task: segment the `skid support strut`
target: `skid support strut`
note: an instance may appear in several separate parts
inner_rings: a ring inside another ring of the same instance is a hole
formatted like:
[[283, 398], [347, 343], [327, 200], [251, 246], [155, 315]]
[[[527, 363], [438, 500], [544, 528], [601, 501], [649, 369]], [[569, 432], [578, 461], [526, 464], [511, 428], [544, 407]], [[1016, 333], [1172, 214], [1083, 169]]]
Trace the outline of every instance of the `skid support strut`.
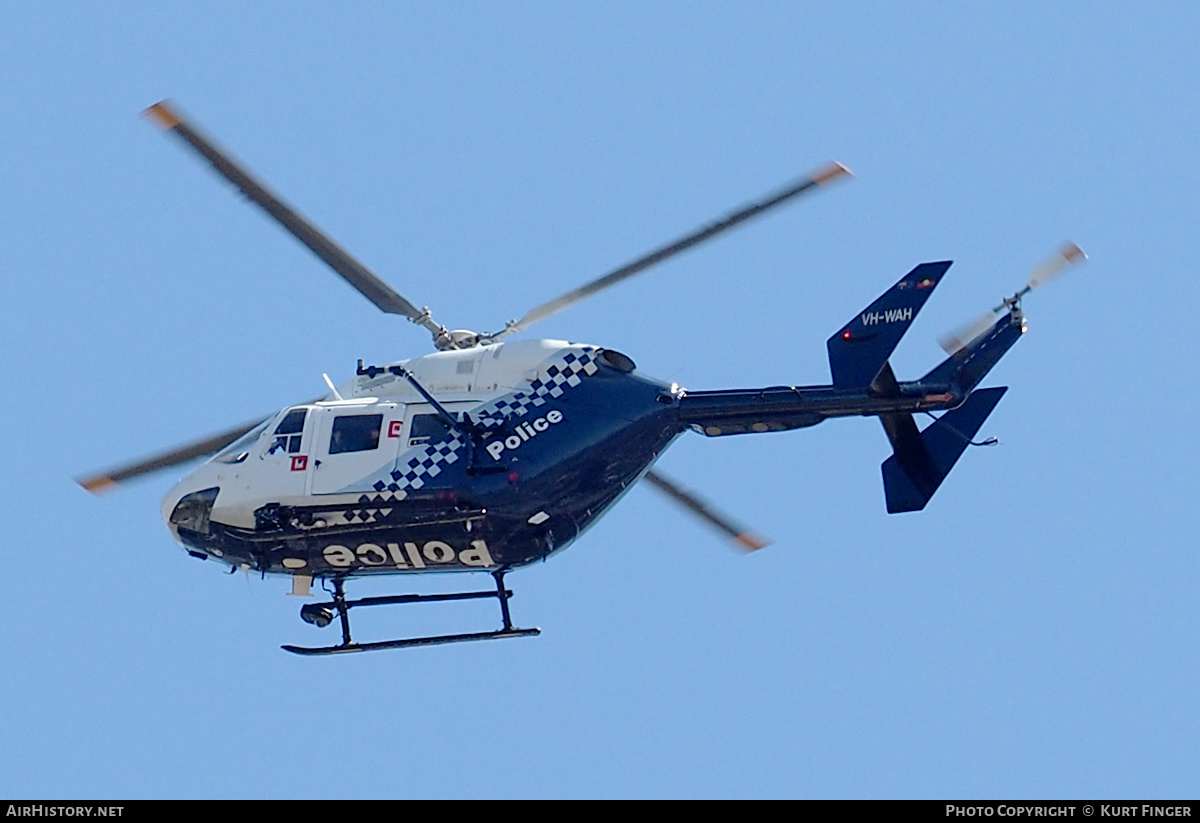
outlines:
[[[323, 628], [332, 622], [334, 611], [338, 615], [342, 631], [342, 643], [333, 646], [317, 647], [282, 646], [283, 650], [302, 655], [324, 655], [433, 645], [515, 637], [535, 636], [541, 633], [539, 628], [522, 629], [513, 627], [508, 602], [513, 592], [504, 587], [504, 570], [492, 572], [496, 585], [496, 590], [423, 595], [417, 594], [362, 598], [347, 601], [344, 590], [344, 578], [333, 579], [334, 592], [332, 602], [308, 604], [301, 608], [301, 617], [305, 621]], [[500, 630], [462, 634], [430, 636], [364, 643], [356, 643], [352, 640], [349, 618], [349, 610], [357, 607], [476, 599], [495, 598], [499, 601], [503, 626]]]

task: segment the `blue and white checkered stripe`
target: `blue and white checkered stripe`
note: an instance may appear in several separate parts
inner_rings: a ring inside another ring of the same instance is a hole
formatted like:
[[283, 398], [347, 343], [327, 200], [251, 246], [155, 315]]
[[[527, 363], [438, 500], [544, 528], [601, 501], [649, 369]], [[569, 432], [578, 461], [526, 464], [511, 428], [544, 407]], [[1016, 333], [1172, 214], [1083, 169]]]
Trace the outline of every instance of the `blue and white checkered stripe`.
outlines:
[[549, 360], [538, 369], [540, 376], [531, 381], [528, 390], [515, 392], [480, 406], [471, 415], [483, 427], [498, 426], [506, 419], [514, 417], [520, 418], [549, 401], [562, 396], [566, 389], [578, 386], [584, 377], [595, 374], [598, 369], [595, 347], [582, 347], [576, 350], [569, 350]]
[[[400, 455], [396, 468], [372, 484], [375, 494], [363, 494], [359, 500], [360, 508], [350, 508], [344, 515], [349, 522], [368, 522], [388, 514], [392, 505], [406, 497], [408, 492], [421, 489], [444, 469], [460, 459], [460, 451], [468, 445], [465, 437], [456, 430], [450, 430], [442, 440], [410, 449]], [[595, 374], [598, 369], [595, 347], [582, 347], [565, 351], [542, 364], [538, 370], [540, 376], [531, 381], [527, 390], [516, 391], [484, 404], [471, 411], [471, 416], [476, 424], [486, 428], [501, 426], [506, 419], [522, 417], [551, 400], [562, 396], [566, 390], [578, 386], [584, 377]]]
[[390, 473], [392, 483], [384, 484], [382, 480], [374, 485], [377, 491], [395, 492], [405, 490], [417, 490], [423, 487], [428, 480], [439, 475], [443, 468], [459, 460], [459, 449], [466, 443], [466, 439], [456, 430], [450, 430], [445, 440], [411, 449], [400, 456], [403, 463]]

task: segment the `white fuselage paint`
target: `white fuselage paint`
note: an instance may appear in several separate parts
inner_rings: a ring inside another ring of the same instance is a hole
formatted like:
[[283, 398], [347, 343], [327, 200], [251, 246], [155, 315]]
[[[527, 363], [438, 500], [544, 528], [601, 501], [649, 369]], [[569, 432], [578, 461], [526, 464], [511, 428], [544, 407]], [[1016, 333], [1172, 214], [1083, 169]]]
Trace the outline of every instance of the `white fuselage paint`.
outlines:
[[[211, 515], [217, 522], [251, 530], [255, 525], [254, 511], [268, 501], [298, 506], [314, 501], [308, 479], [314, 471], [314, 451], [319, 415], [309, 414], [304, 433], [305, 445], [303, 454], [268, 454], [274, 428], [289, 409], [284, 409], [265, 427], [257, 442], [247, 447], [249, 457], [235, 464], [211, 460], [194, 469], [167, 494], [161, 505], [165, 521], [184, 494], [215, 486], [222, 488]], [[515, 391], [526, 390], [533, 379], [548, 380], [544, 365], [569, 351], [581, 354], [594, 347], [554, 340], [519, 340], [465, 350], [440, 352], [387, 364], [403, 366], [413, 374], [424, 388], [456, 412], [471, 410]], [[333, 393], [315, 406], [353, 408], [377, 403], [409, 406], [426, 402], [407, 380], [386, 372], [375, 376], [359, 375], [337, 387], [338, 401]], [[504, 451], [515, 449], [564, 419], [561, 410], [552, 410], [533, 420], [523, 420], [507, 433], [504, 440], [489, 443], [488, 454], [497, 462]], [[396, 452], [372, 451], [379, 459], [381, 467], [395, 462]], [[369, 566], [377, 556], [370, 550], [357, 561]], [[321, 502], [341, 501], [336, 495], [322, 495]], [[360, 495], [356, 492], [343, 495], [348, 505]]]

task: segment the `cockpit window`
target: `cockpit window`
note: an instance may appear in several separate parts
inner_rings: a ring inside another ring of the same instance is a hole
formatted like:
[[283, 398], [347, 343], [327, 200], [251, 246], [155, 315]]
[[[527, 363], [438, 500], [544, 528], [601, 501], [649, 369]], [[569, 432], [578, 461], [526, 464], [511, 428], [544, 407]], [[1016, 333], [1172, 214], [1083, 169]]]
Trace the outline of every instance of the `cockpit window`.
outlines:
[[270, 420], [262, 422], [221, 450], [213, 459], [217, 462], [232, 464], [243, 462], [248, 457], [252, 444], [262, 435]]
[[383, 414], [371, 415], [346, 415], [335, 418], [333, 422], [329, 454], [374, 450], [378, 448]]
[[302, 434], [307, 413], [307, 408], [297, 408], [290, 410], [274, 431], [274, 439], [266, 454], [273, 454], [282, 453], [295, 454], [299, 452], [301, 448]]

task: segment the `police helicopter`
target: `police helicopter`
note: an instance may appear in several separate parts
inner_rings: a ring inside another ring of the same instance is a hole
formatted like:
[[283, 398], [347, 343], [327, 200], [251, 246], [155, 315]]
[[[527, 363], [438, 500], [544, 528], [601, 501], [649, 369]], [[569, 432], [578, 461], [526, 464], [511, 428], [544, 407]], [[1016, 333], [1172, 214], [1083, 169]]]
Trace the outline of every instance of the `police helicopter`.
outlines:
[[[382, 311], [400, 315], [430, 332], [435, 353], [380, 365], [359, 363], [354, 377], [337, 387], [326, 375], [327, 395], [149, 459], [78, 480], [89, 491], [100, 492], [135, 477], [208, 456], [166, 495], [161, 509], [168, 528], [190, 556], [262, 574], [291, 576], [293, 595], [308, 596], [318, 580], [332, 599], [303, 605], [301, 619], [320, 628], [339, 620], [342, 642], [319, 647], [282, 646], [294, 654], [319, 655], [537, 635], [541, 630], [513, 625], [504, 575], [567, 548], [641, 479], [653, 484], [752, 551], [763, 541], [650, 467], [669, 445], [687, 431], [715, 437], [805, 429], [836, 416], [878, 417], [894, 452], [881, 464], [887, 511], [893, 513], [923, 510], [981, 426], [1007, 389], [977, 387], [1026, 329], [1021, 298], [1085, 256], [1071, 244], [1034, 271], [1027, 285], [987, 314], [941, 341], [949, 357], [916, 381], [899, 381], [889, 363], [890, 355], [951, 265], [951, 261], [920, 263], [827, 340], [831, 384], [693, 391], [643, 375], [628, 355], [598, 345], [512, 338], [538, 321], [743, 223], [849, 174], [837, 162], [538, 307], [493, 333], [447, 328], [397, 292], [268, 189], [164, 101], [145, 111], [158, 125], [175, 135]], [[352, 608], [482, 598], [498, 600], [502, 628], [487, 631], [364, 642], [352, 640], [349, 615]], [[495, 585], [484, 590], [346, 599], [346, 582], [357, 577], [435, 572], [489, 572]], [[935, 418], [923, 431], [915, 420], [921, 413]]]

